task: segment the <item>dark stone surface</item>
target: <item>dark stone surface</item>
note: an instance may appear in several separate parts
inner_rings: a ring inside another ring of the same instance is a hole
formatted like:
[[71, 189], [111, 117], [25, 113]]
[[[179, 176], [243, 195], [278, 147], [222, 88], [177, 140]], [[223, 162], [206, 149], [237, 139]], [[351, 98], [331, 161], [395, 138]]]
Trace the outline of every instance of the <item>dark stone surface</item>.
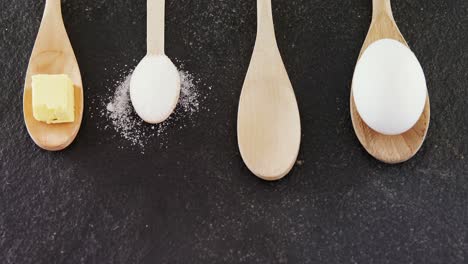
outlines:
[[303, 127], [303, 140], [299, 164], [286, 179], [273, 183], [264, 182], [251, 175], [240, 158], [236, 138], [236, 115], [239, 95], [255, 39], [255, 1], [213, 0], [169, 0], [167, 10], [167, 54], [202, 80], [203, 108], [194, 116], [194, 122], [183, 129], [170, 129], [163, 148], [156, 136], [145, 155], [131, 148], [118, 148], [128, 143], [111, 130], [100, 129], [110, 122], [96, 114], [103, 106], [95, 102], [96, 98], [108, 98], [111, 81], [120, 79], [120, 68], [135, 66], [145, 53], [145, 0], [63, 0], [64, 19], [82, 71], [86, 100], [85, 116], [79, 136], [70, 148], [60, 153], [49, 153], [38, 149], [29, 138], [22, 119], [22, 85], [29, 57], [41, 18], [44, 0], [0, 1], [0, 263], [466, 263], [468, 256], [468, 132], [467, 102], [468, 98], [468, 2], [464, 0], [442, 1], [394, 0], [394, 13], [401, 30], [425, 69], [432, 105], [431, 127], [425, 145], [415, 158], [403, 165], [387, 166], [371, 158], [362, 148], [353, 133], [348, 110], [350, 83], [356, 59], [370, 23], [371, 1], [273, 0], [278, 42], [299, 101]]

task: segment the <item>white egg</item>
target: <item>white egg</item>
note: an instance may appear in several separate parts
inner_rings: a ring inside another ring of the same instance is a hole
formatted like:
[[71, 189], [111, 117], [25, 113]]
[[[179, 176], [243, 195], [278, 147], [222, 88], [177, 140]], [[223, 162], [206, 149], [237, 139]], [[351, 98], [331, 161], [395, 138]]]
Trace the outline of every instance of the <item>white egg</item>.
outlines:
[[423, 112], [425, 106], [427, 95], [427, 89], [425, 76], [422, 68], [414, 53], [407, 47], [398, 41], [390, 39], [385, 39], [374, 42], [364, 52], [358, 62], [354, 74], [352, 87], [354, 100], [359, 115], [368, 126], [379, 133], [387, 135], [399, 135], [409, 130], [416, 124]]

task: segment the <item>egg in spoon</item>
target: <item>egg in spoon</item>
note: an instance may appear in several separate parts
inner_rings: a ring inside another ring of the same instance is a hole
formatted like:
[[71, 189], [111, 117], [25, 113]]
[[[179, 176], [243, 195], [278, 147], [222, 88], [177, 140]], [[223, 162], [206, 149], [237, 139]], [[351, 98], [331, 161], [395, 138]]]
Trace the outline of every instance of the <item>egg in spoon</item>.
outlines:
[[394, 20], [391, 8], [390, 0], [373, 0], [373, 14], [371, 26], [360, 55], [354, 75], [353, 80], [350, 104], [353, 127], [360, 142], [371, 155], [381, 161], [392, 164], [406, 161], [415, 155], [422, 145], [426, 136], [429, 127], [430, 113], [430, 106], [425, 77], [421, 65], [401, 34]]

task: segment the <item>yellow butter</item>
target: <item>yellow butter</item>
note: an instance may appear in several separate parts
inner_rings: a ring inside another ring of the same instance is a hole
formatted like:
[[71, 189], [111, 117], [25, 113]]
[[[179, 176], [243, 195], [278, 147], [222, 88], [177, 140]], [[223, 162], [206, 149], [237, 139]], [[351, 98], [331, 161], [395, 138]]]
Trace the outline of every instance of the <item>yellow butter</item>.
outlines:
[[48, 75], [41, 74], [32, 76], [32, 97], [33, 115], [36, 120], [49, 124], [74, 122], [75, 118], [74, 91], [74, 87], [72, 81], [68, 76], [63, 74], [59, 75]]

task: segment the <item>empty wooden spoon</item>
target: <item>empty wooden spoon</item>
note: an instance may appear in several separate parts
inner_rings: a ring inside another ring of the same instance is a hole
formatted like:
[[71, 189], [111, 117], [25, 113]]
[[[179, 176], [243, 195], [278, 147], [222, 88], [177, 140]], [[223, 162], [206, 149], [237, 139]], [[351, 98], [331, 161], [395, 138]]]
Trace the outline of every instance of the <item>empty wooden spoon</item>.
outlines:
[[276, 42], [271, 5], [271, 0], [257, 0], [258, 11], [257, 36], [253, 54], [241, 94], [238, 113], [238, 142], [241, 155], [248, 168], [257, 176], [266, 180], [277, 180], [283, 177], [291, 170], [295, 163], [298, 155], [301, 138], [301, 128], [299, 111], [294, 92], [283, 62]]
[[[79, 67], [77, 62], [63, 22], [61, 11], [61, 4], [60, 0], [46, 0], [45, 8], [43, 17], [32, 53], [26, 75], [23, 98], [23, 109], [24, 119], [29, 133], [34, 142], [40, 147], [46, 150], [53, 151], [62, 150], [71, 144], [75, 138], [79, 130], [81, 124], [83, 111], [83, 95], [82, 82]], [[75, 121], [72, 123], [54, 124], [48, 124], [38, 121], [33, 117], [31, 77], [36, 74], [65, 74], [69, 76], [74, 84], [75, 100]]]
[[[391, 164], [400, 163], [406, 161], [415, 155], [422, 145], [424, 141], [429, 127], [430, 117], [430, 109], [429, 96], [427, 96], [426, 103], [422, 114], [415, 126], [403, 134], [391, 136], [381, 134], [371, 129], [363, 120], [358, 113], [353, 96], [352, 90], [350, 104], [351, 116], [354, 129], [359, 140], [366, 150], [375, 158], [383, 162]], [[382, 39], [393, 39], [398, 41], [407, 46], [408, 46], [404, 38], [400, 32], [393, 17], [390, 0], [373, 0], [373, 15], [370, 28], [359, 57], [360, 59], [362, 55], [371, 44]]]

